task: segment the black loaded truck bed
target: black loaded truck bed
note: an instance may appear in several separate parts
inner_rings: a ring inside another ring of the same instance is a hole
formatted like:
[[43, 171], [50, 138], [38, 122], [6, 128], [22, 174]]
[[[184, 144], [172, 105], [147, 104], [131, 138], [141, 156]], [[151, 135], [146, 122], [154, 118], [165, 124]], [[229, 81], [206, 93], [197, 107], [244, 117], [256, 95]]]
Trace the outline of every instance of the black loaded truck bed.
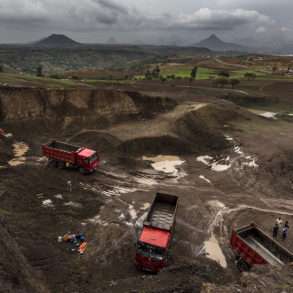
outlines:
[[48, 144], [47, 145], [48, 148], [56, 149], [67, 152], [76, 152], [81, 148], [78, 146], [76, 146], [62, 142], [57, 141], [53, 141]]
[[151, 207], [146, 220], [145, 224], [149, 226], [166, 230], [170, 230], [172, 229], [174, 225], [177, 206], [178, 197], [172, 195], [160, 193], [157, 193], [156, 197]]
[[256, 264], [263, 264], [267, 263], [274, 266], [281, 266], [285, 264], [293, 261], [293, 257], [292, 253], [282, 246], [279, 242], [267, 235], [264, 231], [254, 224], [246, 226], [232, 232], [231, 243], [233, 250], [237, 251], [237, 254], [241, 255], [242, 258], [251, 265]]

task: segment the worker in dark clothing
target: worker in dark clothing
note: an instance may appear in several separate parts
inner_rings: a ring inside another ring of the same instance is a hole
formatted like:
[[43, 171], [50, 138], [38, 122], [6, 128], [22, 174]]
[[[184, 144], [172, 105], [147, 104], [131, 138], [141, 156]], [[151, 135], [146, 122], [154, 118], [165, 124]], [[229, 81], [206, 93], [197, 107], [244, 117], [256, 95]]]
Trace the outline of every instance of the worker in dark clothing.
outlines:
[[286, 223], [284, 225], [282, 232], [282, 239], [285, 240], [287, 239], [289, 230], [289, 223], [287, 220]]
[[273, 228], [273, 238], [277, 238], [278, 236], [279, 229], [279, 225], [276, 223]]
[[288, 228], [284, 227], [282, 233], [282, 239], [285, 240], [287, 239], [288, 233]]
[[282, 239], [285, 240], [287, 239], [288, 235], [289, 228], [289, 224], [288, 221], [286, 221], [283, 228], [282, 235]]

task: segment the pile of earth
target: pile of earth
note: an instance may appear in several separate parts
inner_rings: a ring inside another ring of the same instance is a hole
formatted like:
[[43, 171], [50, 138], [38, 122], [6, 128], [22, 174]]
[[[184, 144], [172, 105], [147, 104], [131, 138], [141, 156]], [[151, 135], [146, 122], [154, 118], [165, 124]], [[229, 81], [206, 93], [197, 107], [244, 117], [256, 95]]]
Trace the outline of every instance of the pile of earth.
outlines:
[[[283, 149], [276, 153], [274, 153], [266, 160], [266, 164], [264, 166], [264, 174], [269, 184], [276, 188], [274, 189], [279, 192], [281, 190], [288, 193], [288, 194], [292, 193], [293, 179], [293, 151], [290, 149]], [[278, 178], [278, 180], [274, 179]]]
[[267, 266], [258, 267], [254, 268], [251, 272], [242, 274], [239, 281], [233, 282], [232, 284], [221, 286], [214, 284], [205, 284], [202, 289], [200, 293], [239, 293], [237, 292], [246, 293], [288, 293], [292, 292], [293, 284], [293, 268], [291, 264], [287, 266], [282, 268], [283, 269], [274, 268]]
[[230, 121], [240, 119], [247, 119], [246, 113], [236, 106], [230, 103], [224, 105], [218, 104], [189, 103], [178, 106], [172, 111], [166, 114], [159, 115], [155, 119], [148, 121], [144, 121], [133, 126], [137, 131], [127, 131], [125, 124], [109, 131], [114, 136], [115, 136], [122, 142], [119, 146], [119, 149], [126, 154], [138, 156], [145, 155], [157, 155], [162, 153], [175, 155], [192, 154], [225, 150], [229, 145], [223, 133], [224, 129], [224, 125], [229, 124]]

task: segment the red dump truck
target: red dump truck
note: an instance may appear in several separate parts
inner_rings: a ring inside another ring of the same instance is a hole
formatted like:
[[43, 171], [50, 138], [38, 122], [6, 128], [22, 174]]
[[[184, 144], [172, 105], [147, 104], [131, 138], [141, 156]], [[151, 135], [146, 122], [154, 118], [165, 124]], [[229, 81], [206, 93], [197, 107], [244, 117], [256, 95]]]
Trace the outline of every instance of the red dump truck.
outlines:
[[99, 163], [99, 159], [96, 151], [83, 147], [81, 147], [57, 141], [53, 141], [47, 144], [42, 145], [42, 151], [43, 155], [47, 157], [51, 163], [52, 163], [57, 167], [70, 167], [77, 168], [82, 173], [90, 173], [96, 170]]
[[293, 254], [267, 234], [255, 224], [252, 224], [232, 231], [232, 235], [230, 241], [232, 249], [236, 257], [236, 263], [240, 271], [246, 271], [250, 269], [253, 265], [262, 265], [269, 264], [275, 266], [281, 266], [287, 263], [293, 262]]
[[176, 217], [178, 198], [177, 196], [161, 193], [157, 193], [145, 220], [136, 245], [136, 253], [135, 260], [137, 268], [139, 269], [156, 273], [158, 272], [167, 265], [169, 250], [174, 232]]

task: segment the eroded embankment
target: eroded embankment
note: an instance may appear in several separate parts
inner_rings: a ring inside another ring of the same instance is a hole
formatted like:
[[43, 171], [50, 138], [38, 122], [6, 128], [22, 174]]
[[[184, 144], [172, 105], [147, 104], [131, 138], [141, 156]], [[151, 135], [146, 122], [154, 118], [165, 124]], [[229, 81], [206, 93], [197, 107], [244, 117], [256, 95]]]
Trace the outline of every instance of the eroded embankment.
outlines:
[[2, 87], [0, 90], [0, 121], [5, 122], [13, 122], [39, 120], [39, 119], [52, 121], [57, 120], [63, 120], [63, 127], [69, 127], [77, 118], [82, 122], [87, 123], [97, 121], [102, 119], [111, 121], [135, 115], [149, 116], [155, 112], [162, 112], [174, 108], [176, 104], [173, 100], [166, 98], [151, 98], [145, 97], [137, 93], [95, 89], [56, 90], [35, 88], [22, 88]]

